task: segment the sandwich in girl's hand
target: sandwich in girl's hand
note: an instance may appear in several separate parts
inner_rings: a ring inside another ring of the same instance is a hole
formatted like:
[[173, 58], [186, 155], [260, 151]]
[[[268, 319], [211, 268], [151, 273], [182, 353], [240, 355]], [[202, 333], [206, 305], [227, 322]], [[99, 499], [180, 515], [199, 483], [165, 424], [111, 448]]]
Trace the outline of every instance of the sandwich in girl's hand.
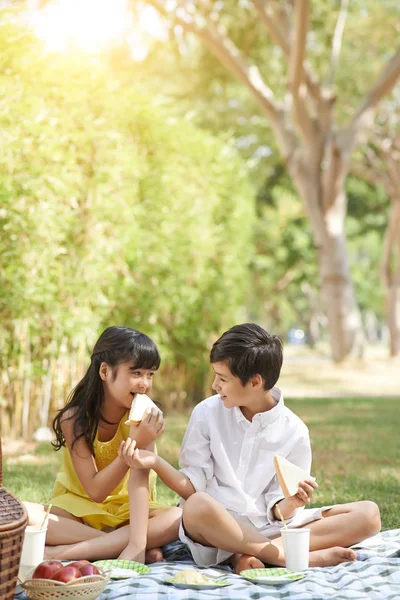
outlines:
[[128, 420], [125, 421], [125, 424], [131, 426], [135, 426], [139, 425], [142, 420], [147, 409], [155, 408], [159, 410], [153, 401], [145, 394], [136, 394], [132, 403], [129, 415]]
[[286, 498], [293, 496], [298, 492], [299, 482], [310, 479], [315, 480], [315, 478], [309, 475], [306, 471], [282, 457], [275, 455], [274, 458], [274, 465], [277, 477], [285, 497]]

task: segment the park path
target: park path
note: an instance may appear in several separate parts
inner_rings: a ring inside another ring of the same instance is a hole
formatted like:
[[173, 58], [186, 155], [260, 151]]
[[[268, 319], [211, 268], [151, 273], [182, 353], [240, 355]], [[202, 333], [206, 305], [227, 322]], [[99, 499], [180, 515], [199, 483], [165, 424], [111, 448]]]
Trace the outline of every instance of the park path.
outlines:
[[395, 396], [400, 398], [400, 358], [390, 359], [384, 354], [388, 351], [384, 348], [368, 349], [364, 359], [352, 359], [341, 365], [335, 365], [325, 353], [311, 352], [307, 348], [285, 347], [284, 362], [279, 383], [283, 393], [284, 397], [354, 397]]

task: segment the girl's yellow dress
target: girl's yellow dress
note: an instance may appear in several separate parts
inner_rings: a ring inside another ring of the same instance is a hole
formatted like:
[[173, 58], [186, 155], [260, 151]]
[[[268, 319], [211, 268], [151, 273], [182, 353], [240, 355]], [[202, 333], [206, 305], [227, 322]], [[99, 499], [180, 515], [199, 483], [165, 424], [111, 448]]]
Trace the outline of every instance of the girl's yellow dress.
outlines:
[[[55, 482], [50, 503], [54, 506], [65, 510], [74, 516], [82, 518], [89, 525], [100, 530], [110, 527], [118, 526], [129, 521], [129, 507], [128, 488], [129, 470], [120, 483], [102, 503], [96, 503], [89, 497], [83, 488], [75, 472], [68, 447], [62, 447], [62, 465]], [[101, 470], [111, 463], [117, 456], [121, 442], [129, 436], [129, 426], [124, 424], [128, 417], [128, 413], [121, 421], [113, 438], [106, 442], [101, 442], [96, 438], [94, 444], [96, 467]], [[166, 508], [166, 506], [156, 501], [156, 475], [155, 471], [150, 471], [149, 484], [149, 509]]]

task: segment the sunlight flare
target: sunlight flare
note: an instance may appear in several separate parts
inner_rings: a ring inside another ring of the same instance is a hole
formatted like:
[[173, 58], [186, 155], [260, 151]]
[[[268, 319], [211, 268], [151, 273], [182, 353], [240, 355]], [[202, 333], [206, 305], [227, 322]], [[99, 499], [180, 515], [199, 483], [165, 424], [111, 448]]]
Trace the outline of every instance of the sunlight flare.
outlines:
[[164, 34], [162, 24], [156, 11], [150, 7], [144, 7], [134, 15], [129, 9], [128, 0], [57, 0], [39, 9], [33, 9], [30, 13], [30, 21], [37, 35], [45, 44], [49, 51], [64, 51], [76, 49], [91, 53], [101, 51], [110, 46], [125, 43], [129, 46], [133, 58], [140, 61], [147, 56], [149, 43], [151, 38], [164, 39]]

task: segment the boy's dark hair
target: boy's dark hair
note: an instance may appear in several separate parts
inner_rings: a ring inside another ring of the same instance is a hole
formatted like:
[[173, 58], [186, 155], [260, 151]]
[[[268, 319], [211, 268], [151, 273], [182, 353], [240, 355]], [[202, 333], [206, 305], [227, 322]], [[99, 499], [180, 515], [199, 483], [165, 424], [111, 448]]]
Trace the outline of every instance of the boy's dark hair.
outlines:
[[76, 408], [74, 414], [67, 418], [75, 418], [73, 431], [74, 436], [73, 446], [79, 438], [83, 437], [92, 453], [94, 453], [94, 443], [100, 419], [110, 424], [104, 417], [102, 413], [104, 398], [103, 384], [99, 374], [100, 364], [105, 361], [115, 371], [112, 375], [116, 376], [116, 367], [120, 364], [131, 360], [137, 369], [158, 369], [161, 361], [158, 350], [154, 342], [146, 335], [137, 330], [121, 326], [111, 326], [104, 330], [96, 343], [91, 356], [91, 363], [85, 375], [68, 397], [67, 403], [58, 413], [53, 421], [53, 427], [56, 437], [56, 442], [52, 444], [56, 451], [65, 446], [65, 440], [62, 432], [61, 423], [64, 418], [64, 414], [72, 408]]
[[269, 390], [274, 387], [279, 377], [283, 358], [282, 342], [278, 336], [272, 335], [255, 323], [245, 323], [233, 327], [224, 333], [214, 344], [211, 350], [210, 357], [210, 363], [224, 362], [228, 365], [232, 374], [240, 379], [243, 386], [256, 374], [260, 374], [264, 381], [264, 389]]

